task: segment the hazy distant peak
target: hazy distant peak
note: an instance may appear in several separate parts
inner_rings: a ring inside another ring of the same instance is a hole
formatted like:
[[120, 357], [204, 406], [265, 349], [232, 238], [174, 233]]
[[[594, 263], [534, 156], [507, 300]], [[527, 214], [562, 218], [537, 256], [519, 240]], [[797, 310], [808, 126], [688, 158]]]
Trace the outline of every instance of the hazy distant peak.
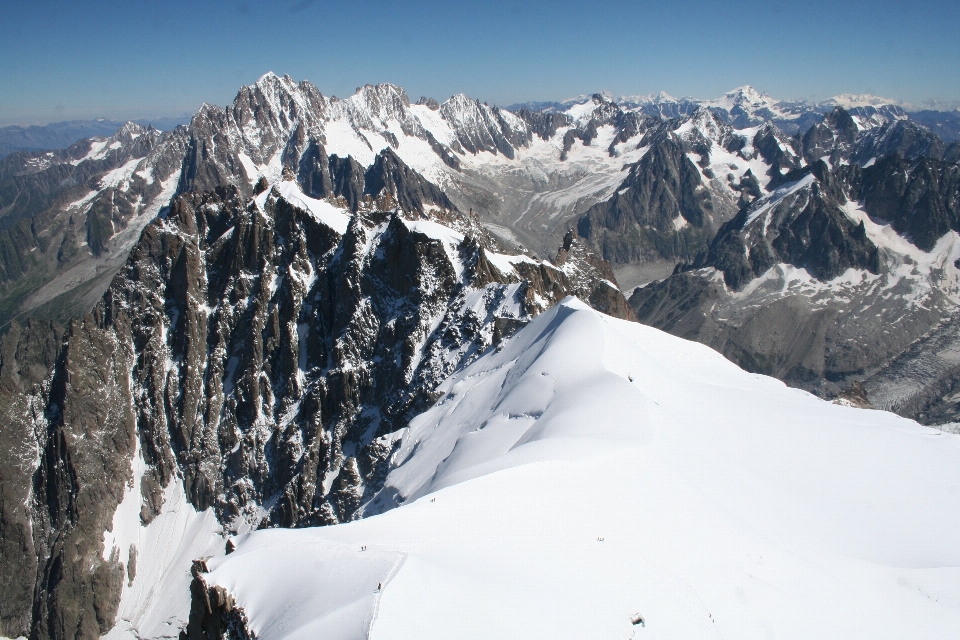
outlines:
[[870, 94], [857, 94], [845, 93], [830, 98], [822, 102], [822, 105], [841, 106], [847, 109], [859, 107], [874, 107], [888, 105], [899, 105], [903, 104], [899, 101]]

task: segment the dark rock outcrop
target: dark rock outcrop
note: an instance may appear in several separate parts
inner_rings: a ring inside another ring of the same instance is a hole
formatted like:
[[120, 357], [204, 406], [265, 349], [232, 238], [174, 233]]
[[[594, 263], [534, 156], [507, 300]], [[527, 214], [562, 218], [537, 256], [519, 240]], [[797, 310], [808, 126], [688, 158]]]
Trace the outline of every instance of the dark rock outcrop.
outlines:
[[[830, 280], [852, 267], [878, 273], [880, 269], [878, 249], [867, 237], [863, 223], [856, 224], [841, 210], [846, 197], [822, 160], [814, 164], [784, 176], [778, 191], [742, 210], [736, 217], [721, 228], [707, 253], [694, 263], [694, 268], [712, 266], [721, 271], [728, 286], [738, 290], [777, 263], [787, 263], [807, 270], [817, 279]], [[807, 187], [800, 187], [805, 178], [814, 178]]]
[[942, 160], [945, 149], [944, 141], [931, 131], [908, 120], [896, 120], [869, 131], [859, 137], [850, 154], [850, 162], [862, 166], [875, 159], [896, 155], [907, 160], [913, 160], [923, 157]]
[[712, 203], [709, 193], [703, 189], [699, 171], [686, 155], [683, 146], [674, 138], [666, 138], [650, 150], [632, 169], [613, 197], [590, 208], [577, 222], [577, 232], [592, 245], [603, 258], [617, 264], [648, 261], [663, 258], [690, 260], [706, 247], [710, 237], [709, 225], [712, 212]]
[[753, 146], [759, 154], [770, 166], [769, 172], [771, 179], [779, 179], [784, 174], [799, 168], [800, 160], [796, 155], [787, 152], [791, 141], [773, 125], [763, 125], [753, 137]]
[[580, 236], [572, 228], [565, 235], [561, 246], [553, 262], [564, 271], [570, 282], [570, 293], [577, 296], [599, 311], [620, 318], [635, 320], [635, 314], [625, 299], [616, 283], [616, 279], [609, 263], [592, 252]]
[[316, 198], [342, 198], [352, 211], [356, 212], [367, 196], [375, 198], [383, 194], [390, 195], [404, 211], [423, 213], [427, 207], [434, 206], [446, 210], [456, 210], [455, 206], [441, 190], [411, 169], [389, 147], [378, 154], [369, 168], [365, 169], [351, 157], [341, 158], [335, 155], [328, 157], [322, 144], [313, 139], [300, 161], [297, 179], [306, 194]]
[[824, 158], [828, 159], [831, 165], [836, 165], [849, 155], [857, 139], [859, 129], [849, 112], [841, 107], [837, 108], [825, 115], [821, 121], [806, 131], [801, 137], [798, 133], [796, 140], [797, 150], [808, 164], [812, 164]]
[[[118, 338], [125, 332], [105, 330], [100, 318], [91, 316], [72, 322], [47, 395], [48, 405], [34, 414], [35, 428], [41, 427], [40, 464], [33, 477], [33, 534], [38, 562], [33, 596], [31, 638], [98, 637], [113, 628], [125, 571], [116, 552], [103, 556], [103, 532], [110, 527], [115, 509], [120, 502], [131, 475], [130, 461], [136, 446], [136, 421], [130, 402], [129, 374], [133, 364], [133, 345]], [[129, 327], [128, 317], [123, 313], [115, 319], [117, 327]]]
[[[879, 247], [868, 236], [865, 222], [888, 224], [923, 251], [930, 251], [945, 234], [956, 229], [957, 165], [924, 157], [909, 161], [896, 152], [864, 168], [856, 164], [840, 164], [832, 169], [822, 160], [774, 179], [768, 186], [773, 192], [744, 207], [737, 216], [722, 227], [709, 250], [665, 280], [637, 289], [629, 299], [640, 321], [713, 347], [746, 369], [774, 376], [830, 398], [859, 381], [876, 407], [892, 409], [914, 418], [950, 415], [949, 402], [938, 405], [938, 398], [949, 394], [954, 363], [930, 364], [914, 341], [932, 341], [927, 337], [955, 309], [948, 288], [940, 289], [944, 268], [899, 270], [900, 265], [917, 265], [916, 259], [882, 241]], [[890, 391], [909, 379], [909, 393]], [[951, 339], [947, 334], [930, 343], [940, 344]]]
[[546, 140], [554, 136], [559, 128], [569, 125], [569, 119], [565, 114], [554, 112], [532, 111], [524, 107], [514, 112], [519, 118], [528, 124], [532, 132], [542, 139]]
[[929, 251], [944, 234], [951, 230], [960, 231], [960, 165], [924, 157], [911, 162], [896, 154], [892, 154], [861, 170], [853, 169], [847, 179], [851, 184], [852, 197], [863, 201], [865, 210], [874, 218], [891, 222], [894, 228], [923, 250]]
[[61, 352], [63, 328], [54, 323], [43, 323], [31, 320], [23, 326], [13, 322], [8, 332], [0, 339], [0, 455], [0, 572], [5, 578], [0, 584], [0, 635], [13, 638], [30, 635], [33, 597], [38, 567], [38, 553], [34, 537], [35, 531], [30, 501], [33, 485], [33, 465], [23, 462], [36, 460], [39, 456], [37, 426], [43, 422], [43, 401], [27, 394], [31, 391], [39, 397], [49, 396], [49, 383], [41, 390]]
[[402, 162], [395, 152], [388, 148], [379, 154], [364, 175], [364, 192], [373, 197], [379, 197], [382, 193], [391, 196], [404, 211], [423, 213], [430, 204], [444, 210], [457, 210], [453, 204], [440, 188], [428, 182]]

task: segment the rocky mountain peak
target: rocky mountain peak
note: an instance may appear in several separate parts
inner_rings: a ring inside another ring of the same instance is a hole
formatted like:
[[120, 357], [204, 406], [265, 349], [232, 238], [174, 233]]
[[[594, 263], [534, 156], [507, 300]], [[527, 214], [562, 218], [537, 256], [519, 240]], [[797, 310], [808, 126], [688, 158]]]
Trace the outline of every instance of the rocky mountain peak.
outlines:
[[906, 119], [889, 121], [868, 130], [859, 137], [850, 155], [850, 161], [857, 164], [865, 165], [873, 160], [894, 154], [910, 160], [922, 157], [941, 159], [945, 151], [945, 146], [941, 138], [926, 128]]
[[253, 85], [242, 87], [230, 107], [230, 112], [237, 126], [242, 129], [254, 146], [265, 137], [269, 138], [289, 135], [299, 124], [315, 130], [324, 118], [330, 103], [313, 84], [307, 82], [295, 83], [289, 76], [279, 77], [274, 74], [267, 74]]
[[274, 72], [271, 70], [263, 74], [254, 84], [262, 86], [267, 86], [272, 84], [280, 80], [280, 77]]
[[457, 112], [466, 113], [482, 107], [482, 104], [479, 100], [471, 98], [463, 93], [457, 93], [444, 102], [441, 106], [446, 105], [448, 110], [452, 112]]
[[439, 188], [425, 180], [405, 164], [389, 146], [379, 153], [365, 175], [364, 191], [374, 197], [386, 193], [395, 199], [399, 207], [405, 211], [423, 214], [431, 207], [445, 211], [456, 212], [457, 208]]
[[838, 164], [848, 156], [857, 138], [859, 130], [856, 122], [846, 109], [842, 107], [837, 107], [823, 116], [822, 120], [811, 128], [799, 138], [799, 147], [802, 157], [811, 164], [822, 158], [829, 160], [831, 164]]
[[878, 247], [867, 237], [863, 224], [854, 222], [845, 211], [846, 198], [841, 186], [831, 173], [823, 160], [787, 174], [770, 194], [757, 199], [721, 228], [705, 259], [698, 262], [697, 267], [712, 266], [721, 271], [728, 286], [737, 291], [778, 263], [790, 264], [806, 270], [814, 277], [823, 281], [835, 278], [851, 267], [878, 274], [881, 268]]
[[726, 146], [724, 141], [733, 133], [733, 128], [721, 120], [711, 108], [700, 106], [689, 117], [686, 123], [682, 124], [675, 132], [681, 139], [691, 139], [695, 138], [710, 141], [721, 146]]
[[435, 111], [439, 110], [439, 103], [435, 99], [425, 96], [421, 96], [416, 103], [418, 105], [427, 106], [430, 110]]
[[856, 123], [850, 114], [848, 110], [840, 106], [838, 106], [823, 116], [822, 123], [825, 126], [836, 132], [842, 132], [846, 135], [855, 130]]
[[516, 148], [528, 145], [531, 134], [524, 121], [510, 112], [486, 105], [463, 94], [457, 94], [441, 105], [439, 111], [444, 120], [449, 123], [456, 135], [460, 147], [473, 154], [485, 151], [495, 154], [500, 153], [509, 158], [514, 158]]
[[384, 121], [393, 118], [403, 121], [409, 117], [408, 111], [411, 104], [406, 92], [400, 87], [387, 83], [383, 83], [375, 85], [365, 85], [359, 88], [355, 94], [346, 100], [353, 108], [354, 113], [363, 112], [374, 118]]
[[124, 123], [111, 138], [117, 140], [121, 139], [132, 140], [140, 136], [157, 130], [129, 120], [128, 122]]

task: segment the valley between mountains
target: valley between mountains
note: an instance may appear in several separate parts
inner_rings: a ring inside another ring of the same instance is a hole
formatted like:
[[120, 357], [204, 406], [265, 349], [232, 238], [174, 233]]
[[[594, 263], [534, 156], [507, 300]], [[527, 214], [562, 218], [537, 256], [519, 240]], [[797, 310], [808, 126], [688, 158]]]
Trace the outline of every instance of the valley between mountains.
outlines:
[[604, 96], [498, 108], [462, 95], [413, 101], [394, 84], [367, 85], [343, 100], [272, 72], [241, 91], [227, 108], [204, 104], [188, 124], [164, 132], [132, 123], [61, 150], [15, 151], [0, 162], [0, 486], [0, 634], [13, 638], [566, 637], [953, 637], [960, 628], [960, 548], [958, 544], [960, 424], [960, 145], [949, 133], [950, 114], [915, 114], [871, 96], [842, 96], [817, 104], [781, 101], [743, 86], [715, 100]]

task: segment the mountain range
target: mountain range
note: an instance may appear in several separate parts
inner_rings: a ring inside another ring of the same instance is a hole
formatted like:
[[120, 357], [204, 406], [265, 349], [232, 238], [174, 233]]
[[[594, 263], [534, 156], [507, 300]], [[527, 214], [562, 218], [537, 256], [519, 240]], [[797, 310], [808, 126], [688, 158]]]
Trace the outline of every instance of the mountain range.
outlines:
[[[666, 93], [615, 97], [607, 92], [595, 94], [628, 110], [640, 110], [646, 115], [672, 118], [690, 114], [700, 107], [708, 108], [729, 124], [737, 128], [744, 128], [764, 122], [772, 122], [788, 134], [801, 133], [814, 124], [825, 114], [839, 106], [858, 116], [869, 117], [877, 115], [889, 119], [911, 119], [931, 129], [949, 143], [960, 139], [960, 110], [924, 109], [892, 99], [866, 94], [843, 94], [817, 102], [798, 100], [779, 100], [748, 85], [735, 88], [716, 99], [676, 98]], [[547, 112], [562, 112], [589, 99], [590, 95], [582, 95], [568, 100], [515, 103], [505, 108], [512, 111], [523, 109]]]
[[[664, 339], [682, 360], [688, 347], [651, 329], [622, 328], [637, 321], [712, 347], [748, 372], [769, 375], [842, 404], [887, 409], [932, 425], [960, 421], [955, 329], [960, 293], [960, 146], [897, 105], [858, 95], [816, 104], [779, 102], [744, 86], [714, 101], [593, 95], [566, 102], [498, 108], [463, 96], [412, 101], [397, 85], [366, 85], [348, 98], [327, 97], [310, 83], [267, 73], [226, 107], [203, 105], [188, 123], [165, 132], [134, 123], [58, 150], [13, 153], [0, 161], [0, 480], [1, 573], [15, 577], [0, 588], [0, 635], [43, 638], [220, 634], [267, 636], [261, 623], [223, 610], [236, 585], [202, 577], [214, 567], [193, 560], [232, 551], [255, 529], [338, 525], [385, 511], [446, 486], [505, 468], [497, 457], [539, 437], [547, 410], [500, 398], [502, 413], [468, 412], [454, 426], [459, 389], [510, 386], [498, 378], [523, 361], [511, 383], [540, 394], [530, 362], [611, 358], [606, 348], [578, 347], [551, 335], [569, 315], [597, 343], [610, 322], [641, 352]], [[889, 434], [905, 429], [921, 440], [935, 433], [893, 416], [868, 418], [777, 385], [768, 402], [803, 396], [805, 410], [841, 425], [869, 424]], [[566, 410], [579, 417], [607, 387], [570, 382]], [[658, 383], [638, 367], [666, 365], [639, 354], [624, 375], [648, 394]], [[728, 363], [703, 393], [723, 388], [720, 378], [758, 379]], [[633, 430], [650, 407], [609, 420], [610, 429]], [[914, 467], [943, 469], [932, 449]], [[766, 412], [749, 422], [750, 430], [782, 419]], [[461, 454], [445, 438], [463, 428]], [[677, 369], [674, 386], [698, 374]], [[608, 438], [592, 428], [575, 438]], [[949, 113], [935, 120], [949, 130]]]
[[[32, 125], [28, 126], [12, 125], [0, 127], [0, 159], [16, 151], [42, 151], [62, 149], [68, 147], [81, 140], [88, 138], [110, 136], [126, 123], [102, 118], [91, 120], [80, 120], [56, 122], [45, 125]], [[139, 124], [164, 130], [172, 129], [179, 125], [189, 123], [189, 117], [163, 117], [134, 120]]]

